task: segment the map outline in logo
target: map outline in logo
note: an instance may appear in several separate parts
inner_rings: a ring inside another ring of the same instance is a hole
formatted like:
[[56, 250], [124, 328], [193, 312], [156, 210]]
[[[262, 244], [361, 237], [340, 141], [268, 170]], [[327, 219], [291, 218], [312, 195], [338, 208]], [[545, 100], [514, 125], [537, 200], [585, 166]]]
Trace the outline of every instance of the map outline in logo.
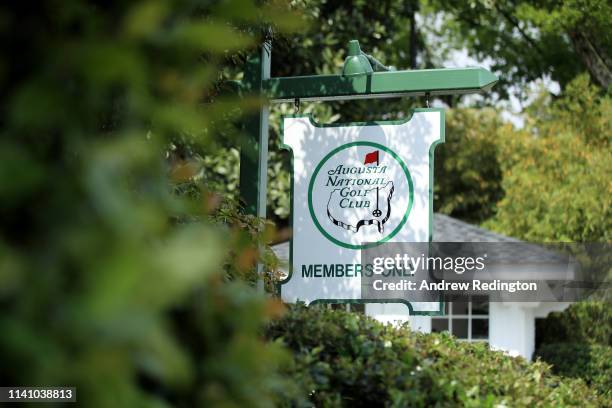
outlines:
[[[329, 152], [317, 165], [310, 180], [308, 190], [308, 202], [309, 212], [314, 224], [324, 237], [336, 245], [349, 249], [364, 249], [374, 247], [388, 241], [392, 238], [399, 232], [406, 222], [413, 206], [413, 182], [408, 168], [399, 155], [389, 148], [376, 142], [364, 141], [357, 141], [341, 145]], [[387, 153], [400, 165], [408, 183], [409, 191], [409, 201], [405, 212], [401, 220], [395, 228], [387, 235], [375, 242], [356, 245], [339, 240], [326, 231], [320, 223], [315, 213], [312, 200], [312, 194], [315, 181], [319, 172], [325, 163], [340, 151], [356, 146], [367, 146], [379, 149]]]

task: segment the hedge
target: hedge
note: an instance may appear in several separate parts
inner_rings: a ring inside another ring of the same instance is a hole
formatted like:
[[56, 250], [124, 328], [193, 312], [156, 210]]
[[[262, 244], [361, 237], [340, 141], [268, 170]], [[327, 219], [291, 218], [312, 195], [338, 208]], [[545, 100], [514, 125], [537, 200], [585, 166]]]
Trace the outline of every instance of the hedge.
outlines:
[[562, 406], [597, 406], [612, 405], [579, 379], [562, 379], [552, 374], [549, 365], [540, 361], [531, 363], [521, 358], [510, 357], [501, 352], [489, 350], [486, 344], [461, 342], [447, 334], [423, 334], [411, 331], [406, 327], [386, 326], [366, 316], [341, 311], [299, 306], [292, 307], [285, 316], [268, 327], [266, 333], [268, 340], [284, 343], [294, 354], [293, 364], [286, 374], [294, 379], [308, 396], [309, 404], [287, 399], [286, 406], [299, 406], [313, 404], [317, 406], [377, 406], [394, 407], [463, 406], [472, 407], [491, 406], [535, 407]]
[[573, 304], [564, 311], [551, 313], [547, 318], [536, 321], [536, 337], [537, 341], [536, 348], [543, 344], [562, 343], [599, 344], [612, 346], [612, 304], [600, 301], [585, 301]]
[[536, 351], [535, 356], [543, 360], [552, 365], [552, 371], [557, 374], [568, 377], [582, 378], [590, 385], [608, 398], [608, 400], [612, 399], [612, 347], [606, 345], [569, 343], [554, 343], [544, 345]]

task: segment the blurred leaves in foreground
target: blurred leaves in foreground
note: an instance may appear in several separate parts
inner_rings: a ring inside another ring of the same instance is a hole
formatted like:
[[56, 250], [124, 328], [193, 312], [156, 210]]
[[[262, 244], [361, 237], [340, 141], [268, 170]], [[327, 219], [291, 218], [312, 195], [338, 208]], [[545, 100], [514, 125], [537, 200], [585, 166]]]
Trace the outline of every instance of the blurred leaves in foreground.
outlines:
[[[89, 2], [67, 0], [30, 4], [22, 2], [4, 3], [0, 8], [0, 27], [3, 57], [0, 64], [0, 384], [17, 386], [72, 385], [78, 388], [78, 401], [84, 406], [272, 406], [286, 380], [275, 374], [275, 367], [284, 361], [280, 347], [259, 340], [260, 327], [277, 309], [264, 302], [244, 283], [226, 283], [237, 271], [249, 271], [258, 256], [252, 238], [265, 233], [258, 220], [240, 220], [236, 206], [212, 195], [194, 171], [186, 141], [203, 153], [240, 137], [240, 115], [257, 104], [219, 94], [219, 81], [235, 74], [237, 66], [259, 41], [268, 24], [278, 21], [282, 29], [295, 29], [302, 19], [281, 2], [256, 3], [252, 1], [197, 2], [187, 1]], [[233, 208], [234, 219], [225, 222], [222, 208]]]

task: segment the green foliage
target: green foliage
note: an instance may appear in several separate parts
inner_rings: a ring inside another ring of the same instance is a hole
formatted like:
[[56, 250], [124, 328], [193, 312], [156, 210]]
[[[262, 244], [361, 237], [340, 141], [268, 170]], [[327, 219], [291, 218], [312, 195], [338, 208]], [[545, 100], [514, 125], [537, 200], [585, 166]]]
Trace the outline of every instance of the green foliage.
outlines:
[[544, 319], [537, 321], [536, 334], [539, 344], [564, 343], [597, 344], [612, 346], [612, 306], [608, 302], [587, 301], [572, 304], [564, 311], [551, 313]]
[[238, 199], [238, 194], [239, 174], [238, 170], [240, 165], [239, 158], [239, 150], [234, 148], [221, 149], [217, 154], [208, 154], [201, 159], [204, 170], [204, 175], [202, 183], [214, 191], [223, 191], [226, 198], [230, 198], [236, 200]]
[[267, 331], [268, 338], [284, 342], [294, 353], [294, 366], [288, 373], [297, 379], [315, 406], [385, 406], [404, 407], [455, 406], [478, 407], [509, 406], [520, 407], [577, 406], [601, 406], [606, 402], [598, 397], [579, 380], [563, 380], [552, 375], [547, 365], [540, 362], [530, 363], [521, 358], [512, 358], [500, 352], [490, 351], [485, 343], [463, 343], [446, 334], [423, 334], [412, 332], [407, 329], [383, 325], [370, 318], [351, 313], [297, 306], [281, 319], [273, 322]]
[[[374, 2], [359, 0], [346, 1], [334, 0], [302, 0], [297, 2], [312, 22], [311, 26], [303, 32], [293, 36], [279, 39], [277, 46], [273, 71], [273, 76], [284, 76], [340, 73], [346, 56], [348, 40], [359, 40], [362, 49], [385, 64], [403, 68], [410, 68], [410, 12], [418, 11], [419, 5], [416, 1], [407, 2], [399, 0], [382, 0]], [[422, 46], [420, 37], [416, 43], [417, 48]], [[425, 63], [420, 67], [425, 68]]]
[[580, 378], [596, 389], [608, 399], [612, 401], [612, 392], [610, 388], [612, 381], [612, 308], [609, 302], [586, 301], [573, 304], [562, 312], [553, 312], [543, 320], [536, 320], [536, 338], [538, 342], [534, 358], [538, 357], [553, 366], [553, 372], [561, 376]]
[[610, 401], [612, 401], [612, 390], [610, 386], [612, 383], [612, 347], [607, 345], [593, 344], [565, 343], [550, 343], [542, 346], [536, 351], [535, 356], [543, 360], [552, 365], [552, 370], [555, 374], [567, 377], [580, 378], [603, 395]]
[[505, 96], [510, 86], [522, 87], [531, 81], [547, 76], [560, 83], [562, 89], [583, 71], [588, 70], [595, 83], [606, 89], [612, 80], [612, 65], [610, 51], [612, 47], [612, 24], [608, 17], [612, 12], [611, 2], [604, 0], [536, 1], [518, 0], [501, 2], [497, 1], [479, 0], [460, 2], [449, 0], [427, 0], [425, 9], [433, 13], [443, 13], [443, 22], [432, 29], [433, 33], [444, 38], [440, 45], [444, 48], [467, 48], [469, 53], [481, 60], [490, 59], [494, 71], [500, 74], [500, 81], [495, 90]]
[[491, 110], [452, 109], [446, 112], [446, 137], [445, 143], [437, 147], [435, 153], [435, 162], [434, 210], [465, 220], [480, 223], [493, 215], [497, 201], [501, 198], [503, 191], [501, 187], [501, 169], [498, 157], [497, 140], [497, 129], [502, 126], [502, 122], [495, 112]]
[[[80, 405], [91, 407], [188, 406], [273, 406], [287, 380], [275, 374], [285, 355], [276, 344], [266, 344], [257, 336], [273, 308], [244, 283], [225, 281], [251, 266], [258, 255], [254, 236], [264, 233], [261, 220], [241, 219], [233, 206], [218, 203], [207, 187], [194, 154], [210, 151], [240, 137], [235, 125], [253, 103], [219, 96], [217, 80], [225, 76], [224, 67], [259, 40], [260, 26], [269, 18], [287, 23], [294, 20], [282, 4], [257, 6], [251, 1], [231, 1], [209, 6], [187, 1], [89, 2], [67, 0], [62, 2], [42, 2], [35, 7], [22, 3], [0, 5], [3, 59], [0, 73], [0, 314], [1, 385], [75, 385]], [[221, 162], [213, 165], [221, 173]]]
[[581, 75], [567, 87], [566, 95], [550, 104], [545, 97], [535, 102], [527, 112], [525, 129], [517, 130], [508, 125], [499, 130], [500, 148], [499, 158], [503, 173], [504, 198], [498, 203], [496, 216], [487, 222], [486, 226], [508, 235], [532, 241], [597, 242], [610, 242], [612, 229], [612, 184], [609, 176], [612, 172], [612, 161], [609, 160], [612, 136], [612, 123], [609, 119], [612, 107], [612, 99], [609, 95], [600, 96], [595, 88], [589, 85], [587, 77]]

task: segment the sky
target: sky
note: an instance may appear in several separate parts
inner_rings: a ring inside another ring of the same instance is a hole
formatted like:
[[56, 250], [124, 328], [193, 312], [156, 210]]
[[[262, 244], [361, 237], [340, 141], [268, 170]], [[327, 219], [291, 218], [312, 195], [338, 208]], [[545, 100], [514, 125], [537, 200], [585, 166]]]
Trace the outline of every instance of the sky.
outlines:
[[[504, 99], [494, 98], [494, 108], [499, 109], [503, 119], [511, 123], [518, 128], [522, 128], [524, 124], [524, 119], [520, 113], [537, 97], [538, 92], [543, 88], [556, 95], [560, 93], [560, 84], [547, 77], [530, 82], [526, 90], [516, 86], [509, 89], [510, 99]], [[490, 70], [494, 61], [489, 58], [483, 60], [469, 54], [467, 48], [450, 50], [442, 61], [440, 68], [452, 68], [481, 67]], [[441, 49], [446, 47], [435, 45], [445, 41], [439, 34], [442, 30], [443, 18], [441, 14], [427, 17], [417, 14], [416, 18], [418, 27], [426, 27], [423, 31], [427, 43]], [[482, 95], [474, 94], [461, 97], [460, 106], [468, 107], [484, 100]], [[445, 106], [440, 100], [432, 105], [441, 107]], [[495, 93], [495, 88], [491, 91]]]

